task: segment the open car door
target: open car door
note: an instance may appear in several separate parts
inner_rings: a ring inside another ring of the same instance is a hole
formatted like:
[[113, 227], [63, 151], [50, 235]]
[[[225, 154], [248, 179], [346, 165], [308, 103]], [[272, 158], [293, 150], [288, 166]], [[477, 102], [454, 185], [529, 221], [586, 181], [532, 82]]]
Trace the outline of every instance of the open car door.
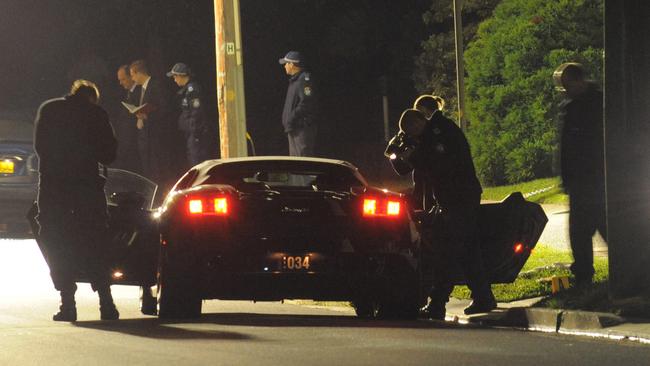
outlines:
[[[546, 215], [539, 204], [527, 201], [520, 192], [514, 192], [500, 203], [481, 204], [478, 219], [480, 245], [484, 269], [490, 283], [511, 283], [515, 281], [537, 243], [548, 220]], [[422, 250], [424, 268], [422, 274], [423, 284], [427, 289], [433, 281], [433, 270], [431, 266], [434, 262], [434, 252], [430, 250], [436, 245], [437, 233], [445, 228], [439, 227], [443, 220], [437, 220], [433, 217], [433, 229], [421, 236], [423, 241]], [[454, 283], [460, 285], [467, 284], [458, 263], [452, 267]]]
[[479, 219], [479, 229], [483, 263], [487, 275], [491, 283], [510, 283], [514, 282], [530, 255], [541, 235], [548, 219], [542, 208], [539, 204], [527, 201], [520, 192], [514, 192], [500, 203], [482, 204], [480, 208]]
[[[107, 172], [107, 179], [105, 187], [109, 215], [108, 246], [107, 254], [112, 274], [112, 284], [119, 284], [145, 286], [153, 286], [156, 282], [156, 273], [159, 250], [157, 228], [156, 224], [152, 217], [154, 199], [158, 187], [155, 183], [135, 173], [129, 171], [109, 168]], [[36, 240], [47, 263], [47, 249], [38, 234], [39, 228], [35, 218], [38, 212], [35, 202], [27, 216]], [[83, 273], [79, 273], [76, 282], [88, 282], [87, 276]]]

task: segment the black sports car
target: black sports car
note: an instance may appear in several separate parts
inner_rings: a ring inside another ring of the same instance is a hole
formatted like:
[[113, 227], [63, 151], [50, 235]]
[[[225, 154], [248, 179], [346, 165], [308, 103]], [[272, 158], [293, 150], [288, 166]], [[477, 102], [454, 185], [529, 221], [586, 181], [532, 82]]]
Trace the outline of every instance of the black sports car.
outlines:
[[[403, 195], [371, 187], [355, 167], [345, 161], [317, 158], [256, 157], [206, 161], [192, 168], [180, 178], [159, 209], [153, 211], [150, 207], [155, 192], [143, 178], [124, 171], [109, 170], [107, 189], [110, 199], [114, 283], [150, 286], [157, 278], [158, 316], [168, 318], [199, 317], [203, 299], [261, 300], [305, 299], [351, 301], [360, 317], [412, 318], [426, 301], [426, 290], [431, 283], [427, 243], [417, 230], [420, 213], [411, 212]], [[536, 244], [547, 218], [538, 205], [525, 201], [520, 194], [514, 194], [502, 203], [482, 206], [481, 226], [483, 254], [492, 283], [513, 282]]]
[[[316, 158], [258, 157], [207, 161], [187, 172], [177, 183], [166, 199], [160, 211], [159, 313], [160, 317], [195, 317], [200, 315], [202, 299], [230, 299], [275, 300], [290, 298], [351, 301], [360, 317], [414, 317], [426, 300], [425, 294], [430, 282], [424, 252], [414, 219], [403, 195], [371, 187], [353, 165], [343, 161]], [[501, 205], [484, 205], [485, 223], [499, 217], [504, 221], [482, 229], [485, 242], [486, 260], [492, 282], [510, 282], [515, 279], [541, 234], [546, 218], [540, 206], [524, 201], [522, 195], [513, 195]]]

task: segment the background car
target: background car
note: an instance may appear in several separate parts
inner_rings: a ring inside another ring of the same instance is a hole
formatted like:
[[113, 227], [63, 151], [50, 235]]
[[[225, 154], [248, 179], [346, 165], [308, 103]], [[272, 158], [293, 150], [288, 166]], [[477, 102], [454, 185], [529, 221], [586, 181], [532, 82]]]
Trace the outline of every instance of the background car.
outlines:
[[29, 231], [29, 226], [26, 219], [26, 215], [36, 197], [38, 178], [38, 161], [33, 146], [33, 118], [26, 113], [12, 112], [0, 112], [0, 235], [8, 236], [23, 235]]

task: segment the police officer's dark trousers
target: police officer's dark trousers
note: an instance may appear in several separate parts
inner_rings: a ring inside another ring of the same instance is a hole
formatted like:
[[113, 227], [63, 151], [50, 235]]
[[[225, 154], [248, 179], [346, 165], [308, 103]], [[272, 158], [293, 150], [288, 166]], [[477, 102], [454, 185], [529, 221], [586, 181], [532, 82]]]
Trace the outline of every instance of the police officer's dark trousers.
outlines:
[[290, 131], [287, 133], [289, 145], [289, 156], [314, 156], [315, 150], [317, 130], [317, 126], [314, 124], [310, 124]]
[[439, 238], [433, 241], [433, 267], [434, 283], [430, 294], [432, 306], [443, 309], [448, 300], [455, 283], [457, 283], [461, 274], [464, 278], [472, 294], [472, 299], [479, 302], [489, 302], [494, 300], [488, 280], [485, 276], [483, 266], [478, 235], [478, 223], [479, 199], [458, 203], [444, 207], [442, 213], [439, 218], [440, 222], [436, 223], [435, 235]]
[[600, 186], [594, 187], [592, 182], [591, 186], [577, 187], [571, 189], [569, 193], [570, 209], [569, 220], [569, 233], [574, 262], [571, 266], [571, 270], [579, 284], [587, 284], [592, 282], [594, 272], [593, 263], [593, 247], [592, 238], [597, 229], [603, 237], [606, 237], [606, 219], [605, 196], [604, 187]]
[[186, 140], [186, 146], [187, 160], [190, 166], [190, 168], [204, 161], [208, 158], [207, 149], [204, 147], [205, 135], [197, 131], [198, 132], [185, 132]]

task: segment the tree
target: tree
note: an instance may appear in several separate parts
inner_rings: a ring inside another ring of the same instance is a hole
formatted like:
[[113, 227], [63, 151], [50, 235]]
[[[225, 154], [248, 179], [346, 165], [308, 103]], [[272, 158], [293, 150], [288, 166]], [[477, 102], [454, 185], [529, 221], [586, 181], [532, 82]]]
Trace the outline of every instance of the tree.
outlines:
[[[447, 103], [447, 111], [457, 111], [456, 92], [456, 80], [455, 47], [453, 9], [453, 0], [433, 0], [429, 10], [423, 14], [423, 20], [428, 29], [430, 36], [425, 41], [421, 42], [422, 52], [415, 60], [415, 69], [413, 76], [415, 87], [420, 93], [433, 93], [443, 96]], [[475, 36], [479, 23], [489, 17], [500, 0], [464, 0], [462, 9], [463, 37], [465, 48]]]
[[557, 105], [561, 98], [554, 90], [552, 82], [552, 72], [562, 62], [575, 61], [583, 63], [596, 81], [602, 81], [603, 45], [603, 0], [503, 0], [495, 9], [492, 17], [481, 24], [475, 39], [468, 47], [466, 57], [468, 104], [467, 109], [470, 122], [469, 139], [472, 146], [477, 172], [484, 184], [513, 183], [554, 174], [554, 161], [557, 154], [558, 115]]

